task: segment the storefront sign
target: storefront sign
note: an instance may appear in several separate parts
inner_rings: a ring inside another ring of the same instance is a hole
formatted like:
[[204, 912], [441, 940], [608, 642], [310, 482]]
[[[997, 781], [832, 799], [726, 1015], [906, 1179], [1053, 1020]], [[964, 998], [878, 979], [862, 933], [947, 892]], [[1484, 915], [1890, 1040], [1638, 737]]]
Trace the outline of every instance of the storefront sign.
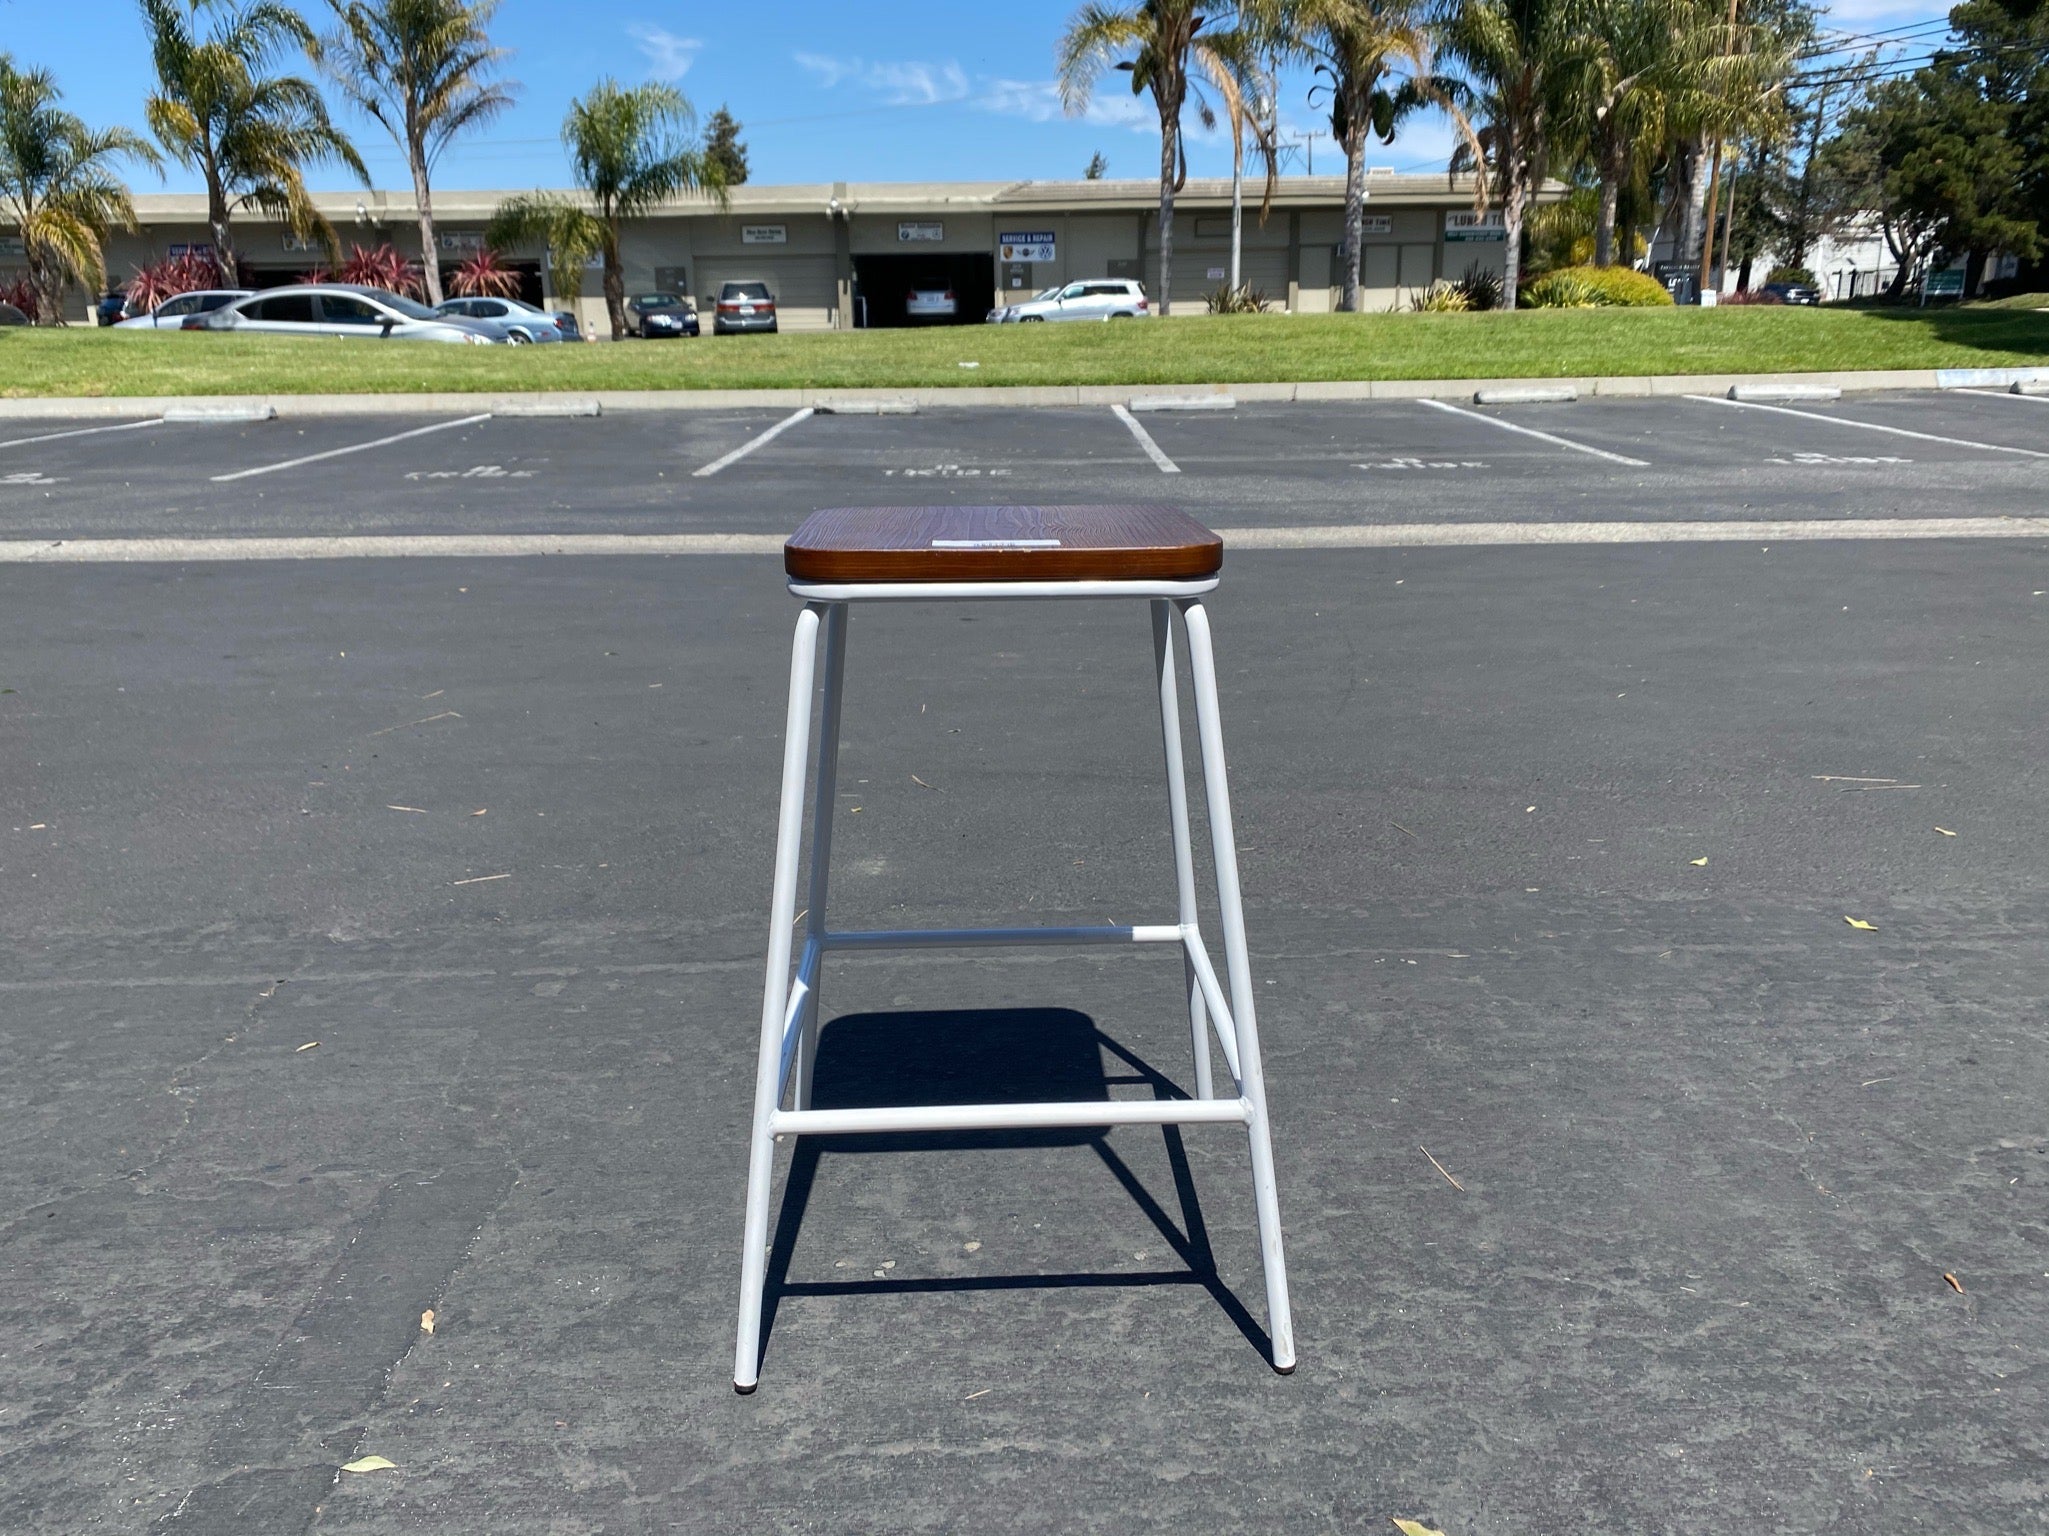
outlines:
[[316, 237], [298, 234], [287, 229], [281, 236], [281, 248], [287, 253], [298, 253], [311, 252], [322, 248]]
[[185, 244], [173, 243], [166, 246], [167, 255], [173, 258], [188, 256], [210, 257], [214, 256], [214, 248], [211, 243], [193, 243]]
[[900, 242], [937, 242], [944, 240], [944, 224], [938, 221], [922, 222], [905, 221], [898, 224], [898, 237]]
[[1362, 215], [1361, 233], [1368, 236], [1379, 235], [1383, 236], [1392, 234], [1392, 216], [1384, 214], [1378, 215]]
[[779, 224], [742, 225], [741, 234], [742, 243], [748, 245], [773, 244], [787, 244], [787, 226]]
[[0, 236], [0, 257], [25, 258], [25, 242], [20, 236]]
[[1453, 211], [1445, 213], [1444, 236], [1445, 242], [1505, 241], [1506, 233], [1502, 215], [1498, 212], [1479, 214], [1468, 211]]
[[453, 254], [477, 254], [484, 249], [483, 233], [475, 231], [437, 231], [437, 245], [442, 252]]
[[1206, 279], [1212, 281], [1220, 281], [1227, 278], [1227, 269], [1223, 267], [1208, 267], [1206, 274]]
[[1057, 261], [1055, 232], [999, 232], [1000, 259], [1007, 262], [1052, 263]]

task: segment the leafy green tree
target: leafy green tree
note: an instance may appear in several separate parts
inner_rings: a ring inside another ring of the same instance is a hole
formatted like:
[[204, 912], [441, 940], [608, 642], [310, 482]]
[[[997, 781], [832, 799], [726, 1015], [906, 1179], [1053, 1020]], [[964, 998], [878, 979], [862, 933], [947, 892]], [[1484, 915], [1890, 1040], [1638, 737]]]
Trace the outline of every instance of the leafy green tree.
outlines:
[[488, 124], [513, 104], [513, 87], [491, 77], [506, 52], [491, 45], [487, 31], [499, 0], [328, 0], [337, 20], [336, 30], [318, 43], [316, 58], [343, 96], [388, 132], [406, 157], [415, 195], [427, 302], [438, 305], [443, 298], [430, 185], [434, 163], [454, 138]]
[[746, 146], [740, 136], [742, 125], [734, 119], [725, 105], [721, 105], [706, 121], [705, 154], [708, 163], [716, 172], [723, 185], [729, 188], [744, 184], [748, 178], [748, 163]]
[[1340, 310], [1355, 312], [1360, 304], [1365, 188], [1365, 158], [1370, 141], [1391, 142], [1403, 117], [1431, 102], [1449, 107], [1449, 101], [1431, 77], [1431, 53], [1422, 0], [1296, 0], [1284, 10], [1282, 29], [1288, 55], [1309, 66], [1329, 100], [1332, 135], [1345, 154], [1346, 184], [1340, 263]]
[[665, 202], [693, 193], [710, 194], [722, 208], [727, 202], [726, 185], [700, 142], [690, 135], [695, 116], [685, 96], [671, 85], [652, 82], [627, 89], [606, 78], [572, 104], [562, 132], [583, 202], [539, 192], [507, 200], [496, 213], [487, 236], [495, 245], [537, 240], [547, 242], [556, 292], [571, 297], [581, 292], [581, 270], [592, 254], [602, 256], [604, 290], [613, 341], [626, 335], [624, 274], [619, 244], [624, 220], [644, 216]]
[[1438, 52], [1461, 71], [1455, 99], [1477, 128], [1453, 163], [1470, 165], [1481, 178], [1482, 194], [1499, 198], [1506, 232], [1503, 306], [1515, 308], [1525, 222], [1554, 161], [1569, 164], [1576, 152], [1571, 94], [1577, 17], [1573, 0], [1451, 0], [1439, 27]]
[[205, 186], [216, 263], [224, 284], [236, 280], [236, 255], [230, 220], [234, 212], [252, 206], [285, 222], [297, 235], [322, 237], [333, 252], [333, 231], [314, 206], [302, 178], [306, 165], [332, 160], [343, 165], [369, 186], [369, 173], [347, 137], [335, 128], [316, 88], [301, 76], [268, 74], [280, 55], [314, 48], [314, 34], [299, 14], [275, 0], [256, 0], [240, 6], [228, 0], [140, 0], [158, 82], [144, 105], [149, 128], [170, 156], [200, 174]]
[[1181, 137], [1181, 114], [1193, 95], [1205, 127], [1217, 121], [1196, 80], [1197, 73], [1243, 98], [1259, 74], [1259, 42], [1250, 29], [1205, 27], [1209, 18], [1198, 11], [1198, 0], [1143, 0], [1126, 6], [1091, 0], [1072, 17], [1056, 49], [1060, 93], [1067, 112], [1078, 113], [1086, 107], [1105, 69], [1129, 72], [1133, 96], [1151, 92], [1161, 127], [1159, 230], [1161, 256], [1159, 314], [1171, 312], [1174, 197], [1186, 180], [1186, 159]]
[[0, 224], [11, 225], [21, 238], [39, 324], [61, 324], [65, 291], [74, 282], [97, 292], [105, 280], [104, 240], [112, 227], [134, 228], [136, 220], [128, 189], [114, 173], [114, 163], [127, 157], [156, 165], [156, 151], [138, 136], [122, 128], [94, 130], [59, 105], [61, 94], [48, 70], [18, 70], [9, 55], [0, 52]]

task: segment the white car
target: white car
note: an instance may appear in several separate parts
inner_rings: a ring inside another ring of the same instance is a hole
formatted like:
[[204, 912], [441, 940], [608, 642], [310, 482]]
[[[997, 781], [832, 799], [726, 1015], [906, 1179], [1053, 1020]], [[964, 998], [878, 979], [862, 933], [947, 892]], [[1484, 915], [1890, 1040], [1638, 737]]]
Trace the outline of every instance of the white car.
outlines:
[[404, 296], [367, 286], [305, 283], [267, 290], [183, 322], [186, 329], [281, 335], [379, 338], [466, 344], [492, 344], [496, 339], [479, 322], [439, 316], [432, 310]]
[[992, 324], [1055, 321], [1103, 321], [1128, 318], [1151, 318], [1150, 306], [1142, 284], [1134, 279], [1102, 279], [1081, 280], [1041, 291], [1028, 301], [991, 310], [987, 318]]
[[435, 315], [480, 322], [483, 328], [498, 335], [499, 339], [516, 344], [559, 342], [564, 338], [554, 316], [521, 301], [496, 297], [459, 297], [446, 300], [434, 309]]
[[189, 291], [167, 299], [148, 314], [135, 316], [118, 321], [113, 328], [134, 329], [180, 329], [187, 318], [217, 310], [234, 301], [252, 296], [254, 291], [247, 289], [216, 289]]
[[953, 319], [957, 313], [956, 295], [949, 289], [942, 287], [918, 287], [910, 290], [906, 297], [905, 312], [908, 318], [937, 319]]

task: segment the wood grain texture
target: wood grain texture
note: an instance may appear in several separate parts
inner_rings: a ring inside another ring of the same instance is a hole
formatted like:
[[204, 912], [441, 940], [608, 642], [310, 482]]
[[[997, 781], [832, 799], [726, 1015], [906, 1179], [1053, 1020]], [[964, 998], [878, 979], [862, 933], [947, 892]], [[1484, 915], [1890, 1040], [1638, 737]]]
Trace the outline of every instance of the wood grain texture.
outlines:
[[785, 544], [785, 567], [790, 578], [810, 583], [1197, 580], [1215, 575], [1222, 566], [1223, 542], [1218, 535], [1177, 508], [1149, 505], [854, 507], [823, 510], [812, 515]]

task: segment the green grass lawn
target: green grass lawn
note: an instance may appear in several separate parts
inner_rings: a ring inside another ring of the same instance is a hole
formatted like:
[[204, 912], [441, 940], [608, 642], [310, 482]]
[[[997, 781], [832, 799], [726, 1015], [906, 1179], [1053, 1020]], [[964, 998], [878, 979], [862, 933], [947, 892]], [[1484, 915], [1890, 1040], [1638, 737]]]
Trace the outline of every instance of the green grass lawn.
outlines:
[[1553, 310], [1510, 313], [1206, 317], [1100, 325], [974, 327], [486, 349], [357, 340], [295, 339], [85, 329], [0, 331], [0, 397], [554, 390], [1173, 384], [1426, 378], [1546, 377], [2049, 364], [2049, 314], [2015, 308], [1867, 309], [1756, 308]]

